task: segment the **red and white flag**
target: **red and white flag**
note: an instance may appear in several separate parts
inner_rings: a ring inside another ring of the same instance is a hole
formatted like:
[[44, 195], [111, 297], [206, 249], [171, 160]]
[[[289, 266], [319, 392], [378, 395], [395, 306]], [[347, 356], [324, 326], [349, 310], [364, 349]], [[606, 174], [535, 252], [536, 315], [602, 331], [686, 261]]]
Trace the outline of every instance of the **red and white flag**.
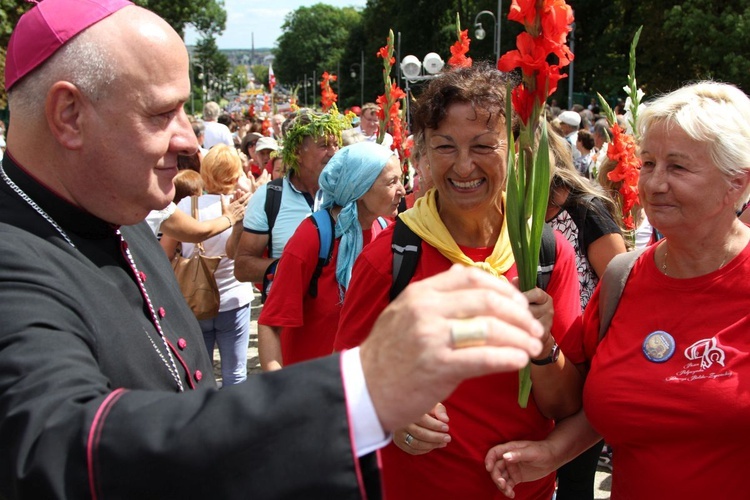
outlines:
[[270, 63], [269, 68], [268, 76], [269, 86], [272, 93], [276, 83], [276, 81], [272, 66]]

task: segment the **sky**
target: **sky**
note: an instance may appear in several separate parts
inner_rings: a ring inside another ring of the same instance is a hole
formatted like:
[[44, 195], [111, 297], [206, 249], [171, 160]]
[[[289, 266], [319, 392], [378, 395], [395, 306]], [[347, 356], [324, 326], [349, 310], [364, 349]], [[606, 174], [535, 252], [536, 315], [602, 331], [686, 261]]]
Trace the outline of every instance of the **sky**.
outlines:
[[[297, 0], [225, 0], [225, 9], [227, 13], [226, 31], [216, 39], [218, 47], [222, 49], [250, 49], [252, 45], [251, 38], [254, 33], [255, 48], [273, 48], [277, 39], [282, 34], [281, 27], [287, 14], [302, 6], [309, 6], [315, 3], [325, 3], [339, 8], [350, 6], [364, 9], [367, 0], [325, 0], [317, 1], [313, 0], [304, 2]], [[185, 34], [185, 41], [187, 45], [194, 45], [198, 39], [197, 33], [188, 27]]]

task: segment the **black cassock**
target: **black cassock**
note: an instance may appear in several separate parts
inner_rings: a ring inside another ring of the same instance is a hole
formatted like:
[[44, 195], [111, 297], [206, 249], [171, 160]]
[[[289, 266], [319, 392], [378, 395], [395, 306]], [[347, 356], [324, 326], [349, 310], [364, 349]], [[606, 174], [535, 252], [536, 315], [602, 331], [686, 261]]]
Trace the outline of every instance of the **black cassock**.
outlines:
[[[14, 164], [8, 153], [2, 163], [9, 178], [58, 224], [75, 246], [70, 245], [56, 228], [0, 178], [0, 498], [224, 498], [361, 498], [363, 475], [372, 497], [377, 497], [378, 476], [372, 455], [358, 461], [353, 453], [338, 355], [250, 378], [245, 383], [217, 390], [199, 326], [183, 299], [167, 258], [146, 223], [120, 229], [84, 212], [56, 196]], [[139, 281], [129, 262], [128, 250], [141, 277]], [[169, 352], [157, 329], [157, 321], [168, 342]], [[180, 394], [176, 376], [185, 390]]]

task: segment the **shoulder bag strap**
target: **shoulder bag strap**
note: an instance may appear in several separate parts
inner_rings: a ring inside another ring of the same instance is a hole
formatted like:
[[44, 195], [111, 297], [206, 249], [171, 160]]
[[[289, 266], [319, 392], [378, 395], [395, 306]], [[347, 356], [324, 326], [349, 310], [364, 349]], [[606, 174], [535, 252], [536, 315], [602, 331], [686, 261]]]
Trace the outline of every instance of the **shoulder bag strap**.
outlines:
[[612, 259], [608, 265], [602, 277], [599, 285], [600, 289], [599, 306], [600, 317], [599, 342], [603, 339], [608, 329], [631, 271], [636, 261], [645, 250], [645, 248], [633, 251], [619, 254]]

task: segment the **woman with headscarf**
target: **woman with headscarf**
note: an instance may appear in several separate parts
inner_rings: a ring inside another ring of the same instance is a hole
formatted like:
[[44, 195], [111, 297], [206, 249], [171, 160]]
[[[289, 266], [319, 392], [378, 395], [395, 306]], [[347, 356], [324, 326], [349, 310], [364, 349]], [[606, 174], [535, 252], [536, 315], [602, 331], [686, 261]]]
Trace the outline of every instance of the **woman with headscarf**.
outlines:
[[341, 149], [333, 156], [321, 173], [319, 181], [323, 197], [321, 209], [327, 212], [334, 227], [335, 238], [329, 263], [323, 267], [317, 282], [317, 296], [310, 294], [310, 284], [318, 264], [321, 236], [310, 217], [303, 221], [287, 244], [278, 265], [273, 285], [258, 321], [259, 351], [261, 366], [265, 371], [332, 353], [344, 293], [348, 287], [354, 262], [362, 250], [382, 228], [378, 218], [395, 216], [401, 199], [405, 193], [401, 180], [401, 168], [398, 160], [391, 150], [375, 143], [361, 142]]

